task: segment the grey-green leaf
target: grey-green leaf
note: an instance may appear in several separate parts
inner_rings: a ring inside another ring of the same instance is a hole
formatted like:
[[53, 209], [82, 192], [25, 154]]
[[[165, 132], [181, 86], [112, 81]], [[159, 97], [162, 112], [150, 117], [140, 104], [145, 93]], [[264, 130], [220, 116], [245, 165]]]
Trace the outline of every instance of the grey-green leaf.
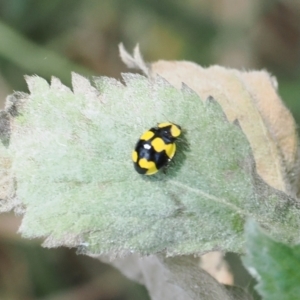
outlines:
[[141, 257], [135, 254], [122, 258], [118, 258], [112, 261], [105, 257], [101, 256], [100, 259], [105, 262], [108, 262], [120, 270], [128, 277], [145, 285], [150, 295], [151, 299], [178, 300], [190, 300], [194, 299], [209, 300], [252, 300], [252, 298], [247, 292], [240, 288], [232, 286], [225, 286], [217, 282], [216, 279], [199, 267], [199, 258], [190, 256], [182, 256], [167, 258], [162, 255], [152, 255], [145, 257]]
[[[250, 216], [258, 221], [276, 237], [298, 243], [300, 223], [299, 211], [293, 200], [266, 185], [257, 175], [249, 144], [239, 126], [228, 122], [219, 105], [212, 99], [202, 99], [185, 85], [178, 91], [161, 77], [150, 80], [140, 75], [123, 74], [124, 84], [114, 79], [105, 77], [97, 78], [93, 87], [86, 78], [73, 74], [73, 91], [62, 85], [58, 79], [53, 79], [51, 85], [40, 77], [27, 77], [30, 94], [20, 99], [19, 111], [12, 119], [12, 130], [8, 149], [12, 157], [12, 170], [17, 183], [17, 197], [27, 209], [20, 230], [25, 237], [46, 237], [45, 245], [50, 246], [66, 245], [79, 246], [81, 251], [118, 256], [133, 252], [146, 254], [164, 251], [169, 255], [197, 254], [216, 249], [240, 252], [244, 245], [243, 227], [246, 217]], [[161, 172], [152, 176], [141, 176], [135, 172], [131, 158], [131, 152], [140, 135], [146, 130], [163, 121], [170, 121], [183, 126], [185, 143], [178, 141], [178, 152], [166, 175]]]

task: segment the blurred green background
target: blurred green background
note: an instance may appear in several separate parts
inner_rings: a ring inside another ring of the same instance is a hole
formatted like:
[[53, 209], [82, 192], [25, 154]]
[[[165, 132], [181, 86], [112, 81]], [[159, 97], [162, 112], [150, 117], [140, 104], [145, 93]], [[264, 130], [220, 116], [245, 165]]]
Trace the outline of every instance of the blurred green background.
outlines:
[[[279, 92], [299, 124], [300, 118], [299, 90], [300, 68], [300, 1], [290, 0], [238, 0], [94, 0], [0, 0], [0, 99], [2, 107], [6, 96], [15, 91], [28, 91], [23, 76], [37, 74], [49, 80], [53, 76], [60, 78], [65, 85], [70, 85], [70, 72], [74, 71], [86, 76], [102, 75], [120, 78], [120, 72], [128, 71], [119, 58], [118, 45], [121, 41], [129, 51], [139, 42], [144, 59], [151, 61], [162, 59], [171, 60], [189, 60], [205, 66], [216, 64], [242, 69], [266, 69], [278, 78]], [[44, 249], [40, 247], [41, 241], [30, 241], [22, 239], [16, 232], [21, 220], [12, 214], [0, 215], [0, 299], [45, 299], [49, 300], [86, 299], [148, 299], [147, 293], [143, 287], [126, 279], [115, 270], [90, 258], [78, 255], [71, 249]], [[238, 281], [244, 271], [238, 267], [237, 259], [228, 255], [237, 284], [242, 283], [246, 288], [252, 285], [251, 279]]]

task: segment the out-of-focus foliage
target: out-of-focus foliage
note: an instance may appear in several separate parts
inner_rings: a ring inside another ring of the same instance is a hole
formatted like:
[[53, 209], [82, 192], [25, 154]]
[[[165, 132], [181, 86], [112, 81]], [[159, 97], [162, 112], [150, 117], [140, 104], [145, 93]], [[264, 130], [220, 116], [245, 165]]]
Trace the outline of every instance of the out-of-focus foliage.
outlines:
[[[122, 42], [129, 48], [138, 42], [147, 60], [168, 59], [180, 59], [191, 60], [202, 65], [217, 64], [239, 68], [266, 68], [280, 78], [295, 79], [299, 76], [300, 25], [297, 21], [300, 15], [300, 4], [296, 1], [272, 1], [244, 0], [237, 3], [232, 0], [195, 0], [183, 1], [119, 0], [103, 1], [89, 0], [83, 1], [57, 0], [53, 1], [13, 0], [0, 0], [0, 35], [2, 26], [7, 25], [17, 34], [38, 46], [68, 59], [73, 63], [85, 68], [98, 75], [119, 76], [120, 70], [126, 70], [118, 58], [117, 43]], [[12, 89], [19, 90], [26, 87], [21, 75], [37, 73], [33, 67], [40, 64], [33, 49], [29, 55], [26, 51], [27, 46], [21, 42], [12, 49], [0, 49], [0, 71]], [[7, 50], [11, 55], [32, 61], [33, 69], [28, 70], [17, 64], [11, 59], [7, 59]], [[49, 70], [48, 77], [53, 76], [53, 70]], [[67, 69], [74, 69], [74, 65], [68, 65]], [[43, 58], [49, 61], [49, 56]]]
[[244, 262], [254, 276], [257, 278], [258, 282], [256, 288], [263, 297], [264, 300], [279, 300], [284, 299], [295, 300], [299, 299], [300, 290], [299, 283], [299, 265], [300, 249], [299, 245], [292, 247], [273, 240], [268, 236], [253, 222], [249, 222], [246, 226], [246, 255], [244, 258]]
[[[189, 0], [185, 1], [173, 0], [100, 0], [52, 0], [0, 0], [0, 100], [2, 104], [6, 96], [14, 90], [27, 90], [23, 75], [38, 74], [48, 79], [54, 74], [66, 84], [70, 83], [70, 71], [76, 71], [83, 75], [102, 75], [119, 77], [120, 72], [126, 70], [119, 58], [117, 46], [122, 41], [129, 49], [139, 42], [146, 60], [153, 61], [158, 59], [179, 60], [192, 60], [202, 65], [219, 64], [231, 67], [255, 69], [266, 68], [277, 77], [279, 84], [279, 91], [299, 123], [300, 119], [299, 84], [300, 70], [299, 66], [300, 34], [300, 2], [292, 0], [263, 1], [257, 0]], [[54, 299], [54, 294], [61, 292], [61, 299], [74, 299], [72, 292], [81, 291], [74, 284], [78, 284], [83, 290], [95, 286], [97, 291], [87, 299], [112, 299], [147, 299], [146, 293], [134, 295], [124, 292], [126, 284], [120, 282], [120, 293], [112, 293], [118, 289], [110, 284], [117, 275], [97, 264], [97, 271], [92, 272], [95, 262], [75, 255], [71, 250], [62, 249], [54, 252], [42, 249], [12, 234], [17, 228], [9, 223], [14, 221], [13, 215], [6, 219], [1, 215], [0, 219], [1, 231], [6, 233], [0, 236], [0, 299], [34, 299], [48, 295], [48, 299]], [[241, 279], [242, 273], [234, 276]], [[97, 281], [100, 275], [102, 284]]]

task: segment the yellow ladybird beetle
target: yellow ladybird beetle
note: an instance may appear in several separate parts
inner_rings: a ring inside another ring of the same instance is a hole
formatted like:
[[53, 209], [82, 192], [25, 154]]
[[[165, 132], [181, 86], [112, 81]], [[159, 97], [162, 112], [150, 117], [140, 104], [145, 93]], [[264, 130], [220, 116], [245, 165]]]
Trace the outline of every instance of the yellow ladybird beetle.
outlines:
[[151, 175], [155, 174], [160, 169], [167, 166], [174, 156], [176, 152], [176, 146], [175, 142], [182, 132], [181, 127], [173, 123], [167, 122], [159, 123], [157, 126], [150, 129], [142, 134], [138, 141], [132, 154], [132, 158], [134, 165], [135, 170], [140, 174]]

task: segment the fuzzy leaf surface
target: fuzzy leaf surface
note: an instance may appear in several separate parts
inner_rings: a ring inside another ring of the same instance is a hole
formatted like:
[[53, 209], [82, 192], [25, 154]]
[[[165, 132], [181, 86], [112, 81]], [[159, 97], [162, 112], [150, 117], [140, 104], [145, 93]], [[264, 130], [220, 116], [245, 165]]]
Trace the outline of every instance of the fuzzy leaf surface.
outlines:
[[[165, 251], [168, 256], [202, 253], [215, 249], [240, 252], [244, 245], [243, 227], [245, 219], [250, 216], [268, 229], [273, 236], [295, 243], [299, 241], [300, 224], [299, 211], [292, 199], [267, 185], [257, 176], [249, 144], [239, 125], [228, 122], [220, 106], [212, 99], [202, 99], [185, 85], [180, 91], [160, 77], [150, 80], [140, 75], [124, 74], [124, 84], [112, 78], [96, 78], [93, 86], [86, 78], [73, 74], [73, 91], [62, 85], [60, 81], [54, 78], [50, 86], [44, 79], [37, 77], [27, 77], [30, 93], [19, 100], [19, 110], [12, 120], [9, 150], [12, 157], [12, 170], [17, 182], [16, 196], [27, 209], [20, 230], [25, 237], [46, 237], [45, 245], [54, 247], [60, 245], [79, 246], [82, 252], [118, 256], [133, 252], [149, 254]], [[131, 158], [131, 153], [139, 137], [143, 132], [161, 122], [170, 121], [180, 125], [184, 131], [184, 141], [178, 141], [178, 148], [174, 161], [165, 174], [161, 172], [153, 176], [141, 176], [135, 172]]]

